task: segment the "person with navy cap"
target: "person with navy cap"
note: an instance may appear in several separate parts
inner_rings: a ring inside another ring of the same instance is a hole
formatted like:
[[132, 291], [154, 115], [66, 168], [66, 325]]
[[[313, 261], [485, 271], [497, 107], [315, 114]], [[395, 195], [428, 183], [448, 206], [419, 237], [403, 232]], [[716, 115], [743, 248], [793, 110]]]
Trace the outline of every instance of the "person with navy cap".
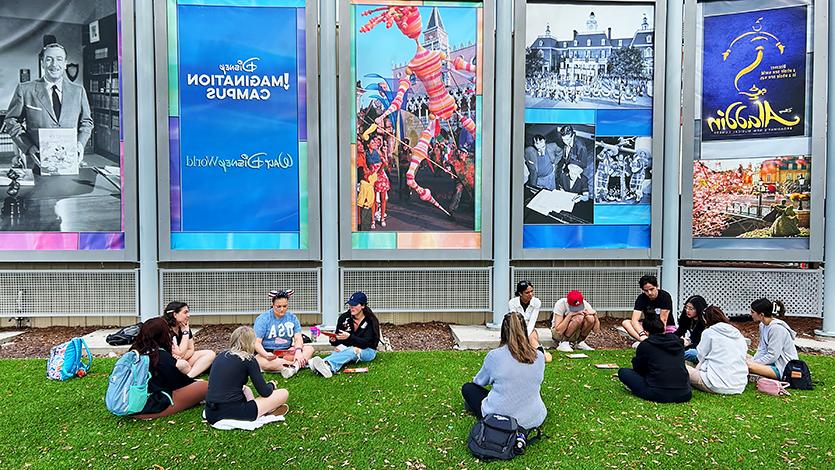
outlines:
[[354, 292], [346, 303], [350, 308], [337, 319], [336, 337], [330, 338], [330, 343], [336, 347], [335, 352], [325, 358], [315, 357], [310, 360], [310, 368], [323, 377], [329, 378], [346, 364], [350, 362], [371, 362], [376, 356], [376, 350], [380, 340], [380, 332], [379, 321], [369, 306], [366, 294], [362, 292]]

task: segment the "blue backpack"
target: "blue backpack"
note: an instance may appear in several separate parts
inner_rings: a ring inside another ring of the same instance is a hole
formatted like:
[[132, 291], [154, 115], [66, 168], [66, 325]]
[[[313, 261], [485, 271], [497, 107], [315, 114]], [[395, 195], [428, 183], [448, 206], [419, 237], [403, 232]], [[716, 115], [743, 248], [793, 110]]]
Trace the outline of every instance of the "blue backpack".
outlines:
[[151, 377], [149, 369], [149, 355], [140, 355], [136, 350], [131, 350], [118, 360], [109, 378], [105, 401], [107, 409], [115, 415], [122, 416], [141, 412], [145, 406], [149, 396], [148, 389], [148, 383]]
[[[60, 344], [51, 348], [50, 355], [47, 365], [47, 378], [51, 379], [64, 381], [74, 377], [86, 375], [92, 364], [92, 355], [86, 342], [81, 337], [75, 337], [68, 341]], [[83, 354], [86, 350], [87, 363], [83, 363]], [[79, 370], [84, 372], [79, 374]]]

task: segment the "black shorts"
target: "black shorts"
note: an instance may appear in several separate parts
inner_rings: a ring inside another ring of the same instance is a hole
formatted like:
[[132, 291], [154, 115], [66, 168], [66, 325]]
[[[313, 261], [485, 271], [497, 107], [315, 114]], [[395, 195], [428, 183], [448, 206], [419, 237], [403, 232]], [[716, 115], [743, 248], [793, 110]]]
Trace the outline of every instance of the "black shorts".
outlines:
[[207, 421], [212, 424], [223, 419], [231, 419], [243, 421], [255, 421], [258, 417], [258, 409], [257, 404], [254, 400], [246, 401], [218, 404], [211, 403], [207, 402], [205, 409]]

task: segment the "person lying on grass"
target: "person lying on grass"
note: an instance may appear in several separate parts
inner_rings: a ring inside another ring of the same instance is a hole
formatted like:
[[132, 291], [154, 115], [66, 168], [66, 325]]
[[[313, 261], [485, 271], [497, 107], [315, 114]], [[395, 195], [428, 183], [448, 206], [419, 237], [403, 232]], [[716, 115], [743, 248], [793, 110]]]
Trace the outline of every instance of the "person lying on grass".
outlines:
[[[499, 414], [516, 418], [518, 425], [528, 431], [542, 425], [547, 415], [547, 410], [541, 397], [540, 390], [544, 377], [545, 360], [544, 355], [529, 343], [524, 317], [515, 312], [509, 312], [504, 317], [501, 327], [500, 346], [487, 353], [482, 367], [472, 382], [462, 385], [462, 392], [466, 409], [480, 419], [489, 414]], [[491, 389], [484, 388], [488, 385], [492, 385]]]
[[678, 327], [673, 334], [682, 339], [685, 349], [685, 360], [692, 363], [697, 363], [698, 360], [696, 348], [701, 340], [702, 333], [705, 328], [704, 311], [707, 306], [706, 300], [701, 295], [693, 295], [687, 299], [678, 320]]
[[168, 350], [172, 345], [171, 331], [166, 321], [159, 317], [144, 322], [130, 349], [149, 357], [149, 371], [151, 376], [148, 383], [148, 399], [142, 411], [133, 416], [140, 419], [149, 419], [168, 416], [196, 405], [204, 399], [208, 386], [208, 382], [188, 377], [178, 366], [178, 361], [181, 368], [184, 361], [175, 359]]
[[338, 318], [336, 336], [330, 338], [330, 343], [336, 347], [335, 352], [324, 358], [318, 357], [311, 358], [310, 365], [311, 369], [325, 378], [329, 378], [346, 364], [350, 362], [371, 362], [376, 356], [376, 349], [380, 340], [380, 328], [378, 319], [369, 306], [367, 296], [362, 292], [355, 292], [346, 303], [350, 308]]
[[183, 371], [190, 377], [194, 378], [206, 371], [211, 365], [216, 355], [214, 351], [208, 350], [201, 350], [195, 351], [193, 336], [189, 324], [189, 307], [186, 303], [174, 301], [168, 304], [163, 311], [163, 317], [171, 329], [173, 339], [171, 353], [176, 359], [186, 361], [189, 367]]
[[635, 395], [645, 400], [662, 403], [680, 403], [689, 401], [692, 395], [689, 376], [684, 363], [684, 348], [680, 339], [671, 333], [665, 333], [665, 325], [658, 316], [643, 320], [643, 328], [649, 334], [647, 338], [639, 343], [632, 361], [633, 368], [619, 368], [618, 373], [619, 380]]
[[572, 290], [565, 297], [558, 300], [553, 306], [552, 333], [554, 340], [560, 341], [557, 350], [563, 352], [572, 352], [574, 347], [581, 350], [595, 350], [584, 341], [592, 331], [600, 333], [600, 322], [597, 313], [578, 290]]
[[694, 388], [707, 392], [722, 394], [739, 394], [743, 392], [747, 383], [748, 369], [746, 365], [747, 347], [746, 341], [738, 329], [731, 325], [727, 317], [719, 307], [709, 306], [704, 311], [704, 319], [707, 326], [702, 335], [697, 348], [697, 368], [687, 366], [691, 384]]
[[278, 291], [273, 296], [271, 292], [271, 309], [259, 315], [254, 322], [254, 330], [256, 337], [255, 350], [257, 354], [256, 359], [262, 371], [271, 372], [280, 372], [284, 378], [290, 378], [301, 368], [305, 367], [314, 353], [314, 348], [303, 343], [300, 323], [296, 315], [288, 310], [290, 294], [286, 291]]
[[[233, 331], [230, 337], [230, 348], [217, 356], [210, 373], [208, 392], [206, 396], [205, 417], [209, 423], [213, 424], [223, 419], [231, 419], [245, 421], [253, 421], [268, 413], [283, 415], [289, 410], [287, 403], [289, 392], [285, 389], [278, 389], [274, 381], [266, 383], [255, 356], [256, 338], [254, 330], [247, 326], [242, 326]], [[247, 383], [250, 379], [260, 396], [256, 398]]]
[[756, 354], [752, 357], [748, 356], [747, 363], [749, 372], [755, 375], [779, 380], [782, 376], [785, 367], [789, 361], [798, 359], [798, 354], [794, 342], [796, 334], [784, 320], [775, 317], [785, 317], [786, 310], [785, 305], [779, 300], [771, 301], [763, 298], [754, 301], [750, 306], [752, 318], [759, 323], [759, 332], [760, 338]]

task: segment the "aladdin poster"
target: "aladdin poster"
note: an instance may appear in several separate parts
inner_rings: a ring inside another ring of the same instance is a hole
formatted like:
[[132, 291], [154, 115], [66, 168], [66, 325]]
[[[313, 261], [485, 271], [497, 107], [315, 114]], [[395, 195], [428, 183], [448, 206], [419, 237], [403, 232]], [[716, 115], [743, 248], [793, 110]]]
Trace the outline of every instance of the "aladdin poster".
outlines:
[[807, 20], [807, 6], [792, 7], [713, 16], [704, 18], [702, 129], [702, 141], [799, 136], [804, 135], [805, 115]]

